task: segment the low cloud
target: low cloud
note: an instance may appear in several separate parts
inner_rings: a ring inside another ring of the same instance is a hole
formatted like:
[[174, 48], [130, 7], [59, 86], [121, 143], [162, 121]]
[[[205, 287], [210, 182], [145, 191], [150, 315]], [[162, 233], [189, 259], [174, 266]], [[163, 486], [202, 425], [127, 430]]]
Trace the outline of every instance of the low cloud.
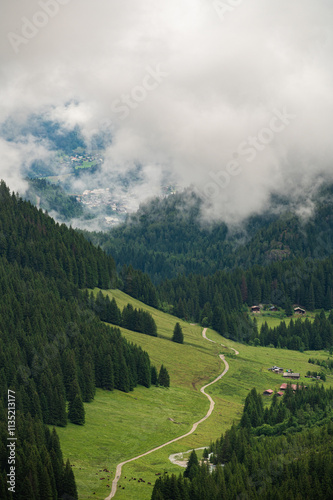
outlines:
[[24, 137], [21, 141], [9, 142], [0, 137], [0, 168], [1, 178], [6, 182], [10, 189], [21, 194], [25, 194], [28, 185], [23, 174], [29, 168], [33, 161], [40, 160], [50, 162], [53, 157], [53, 153], [48, 150], [40, 141], [36, 141], [34, 137]]
[[[57, 13], [42, 22], [33, 36], [14, 49], [10, 32], [22, 36], [25, 20], [38, 25], [38, 12], [43, 10], [41, 3], [35, 1], [3, 0], [1, 23], [1, 46], [0, 122], [4, 123], [9, 118], [19, 121], [34, 113], [47, 115], [68, 129], [78, 124], [87, 143], [91, 145], [97, 133], [107, 131], [105, 162], [94, 183], [113, 182], [116, 172], [126, 176], [138, 164], [142, 169], [142, 178], [132, 195], [137, 203], [160, 192], [160, 179], [170, 178], [182, 188], [192, 184], [205, 200], [204, 217], [235, 222], [252, 213], [266, 209], [272, 192], [292, 197], [296, 192], [309, 192], [320, 178], [332, 182], [333, 143], [331, 137], [333, 111], [332, 90], [332, 36], [333, 4], [328, 0], [315, 3], [309, 0], [266, 2], [259, 0], [217, 2], [200, 0], [161, 0], [125, 1], [49, 0]], [[23, 145], [0, 140], [1, 174], [14, 189], [24, 183], [20, 178]], [[278, 133], [271, 126], [275, 111], [285, 111], [295, 117]], [[227, 172], [230, 181], [221, 186], [216, 180], [222, 177], [221, 172]], [[154, 81], [149, 75], [159, 67], [163, 77]], [[255, 148], [253, 153], [241, 154], [247, 148]]]

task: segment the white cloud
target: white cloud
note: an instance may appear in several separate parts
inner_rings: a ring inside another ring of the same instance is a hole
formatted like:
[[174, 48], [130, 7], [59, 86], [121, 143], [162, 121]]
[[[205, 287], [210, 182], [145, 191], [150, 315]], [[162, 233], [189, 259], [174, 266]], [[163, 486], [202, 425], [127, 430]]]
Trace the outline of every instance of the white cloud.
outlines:
[[24, 194], [28, 186], [22, 175], [22, 171], [23, 167], [30, 165], [33, 161], [38, 159], [46, 161], [49, 161], [53, 156], [45, 146], [40, 143], [36, 143], [35, 138], [29, 137], [22, 142], [8, 142], [1, 138], [0, 139], [0, 171], [1, 177], [13, 191]]
[[[155, 180], [167, 170], [184, 186], [194, 183], [201, 189], [211, 178], [208, 172], [218, 172], [226, 167], [240, 143], [257, 134], [269, 121], [273, 109], [285, 107], [297, 117], [250, 163], [244, 162], [241, 173], [233, 178], [214, 200], [208, 212], [213, 217], [240, 218], [252, 211], [263, 209], [272, 190], [293, 194], [296, 186], [311, 186], [320, 173], [332, 179], [331, 161], [333, 150], [331, 136], [333, 111], [332, 86], [332, 37], [331, 33], [333, 6], [329, 0], [317, 2], [302, 0], [271, 2], [252, 0], [243, 1], [220, 20], [211, 0], [146, 0], [100, 1], [72, 0], [59, 6], [59, 12], [26, 43], [21, 43], [16, 54], [8, 37], [9, 32], [22, 33], [23, 17], [31, 21], [41, 8], [41, 1], [3, 0], [0, 28], [3, 35], [1, 42], [0, 120], [53, 108], [52, 115], [67, 127], [79, 123], [86, 138], [105, 122], [112, 131], [114, 142], [108, 150], [103, 176], [116, 168], [125, 171], [138, 162], [146, 168], [146, 188], [140, 191], [154, 194], [157, 187]], [[159, 63], [168, 74], [123, 120], [112, 109], [115, 101], [132, 92], [134, 87], [142, 85], [148, 68], [155, 68]], [[9, 147], [1, 141], [0, 152]]]

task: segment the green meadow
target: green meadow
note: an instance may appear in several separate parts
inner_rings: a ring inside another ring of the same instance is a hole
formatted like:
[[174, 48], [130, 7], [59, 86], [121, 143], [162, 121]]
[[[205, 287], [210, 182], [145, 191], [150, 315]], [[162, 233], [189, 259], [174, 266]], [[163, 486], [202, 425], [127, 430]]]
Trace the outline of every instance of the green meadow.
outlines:
[[266, 322], [271, 329], [279, 325], [283, 321], [288, 325], [289, 325], [291, 318], [294, 322], [298, 319], [308, 319], [311, 321], [313, 321], [315, 314], [321, 311], [310, 312], [306, 312], [305, 316], [302, 316], [295, 314], [291, 317], [286, 317], [283, 311], [271, 312], [265, 311], [258, 314], [251, 313], [250, 315], [252, 319], [256, 319], [259, 331], [262, 325]]
[[95, 165], [96, 165], [97, 162], [95, 161], [90, 161], [84, 160], [86, 161], [82, 161], [82, 164], [75, 167], [75, 170], [84, 169], [88, 169]]
[[[209, 401], [200, 391], [200, 387], [213, 380], [223, 371], [224, 365], [218, 357], [220, 353], [225, 354], [230, 369], [222, 379], [207, 390], [215, 400], [215, 407], [211, 416], [197, 428], [193, 434], [123, 467], [116, 498], [120, 500], [149, 500], [157, 473], [179, 473], [182, 469], [169, 461], [169, 455], [208, 445], [231, 425], [239, 420], [246, 395], [254, 387], [261, 392], [267, 389], [277, 390], [284, 381], [281, 375], [272, 374], [267, 368], [276, 365], [302, 373], [300, 381], [308, 385], [314, 383], [303, 376], [314, 367], [308, 363], [308, 357], [327, 358], [327, 353], [321, 352], [303, 353], [279, 349], [251, 347], [236, 343], [222, 337], [210, 329], [206, 336], [217, 343], [209, 342], [202, 337], [202, 327], [190, 324], [141, 303], [118, 290], [111, 290], [106, 293], [115, 298], [120, 308], [128, 303], [147, 310], [153, 315], [158, 327], [158, 338], [152, 337], [122, 329], [122, 334], [130, 341], [139, 345], [148, 352], [152, 363], [159, 369], [162, 363], [168, 368], [172, 385], [169, 389], [154, 387], [149, 389], [139, 386], [128, 394], [118, 391], [110, 392], [97, 390], [95, 400], [85, 406], [87, 423], [82, 427], [70, 424], [65, 428], [57, 428], [65, 458], [70, 458], [77, 482], [80, 499], [105, 498], [109, 493], [117, 464], [147, 451], [189, 431], [194, 423], [199, 420], [208, 412]], [[174, 326], [177, 321], [181, 324], [184, 335], [184, 345], [171, 342]], [[333, 376], [328, 375], [325, 386], [332, 386]], [[236, 357], [230, 347], [240, 351]], [[146, 482], [137, 482], [140, 477]]]

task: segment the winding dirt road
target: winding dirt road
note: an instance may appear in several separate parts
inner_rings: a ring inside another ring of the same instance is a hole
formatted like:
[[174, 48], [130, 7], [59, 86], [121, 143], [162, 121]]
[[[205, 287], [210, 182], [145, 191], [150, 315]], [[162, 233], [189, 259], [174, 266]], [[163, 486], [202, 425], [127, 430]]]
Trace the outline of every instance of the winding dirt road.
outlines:
[[[206, 415], [201, 419], [198, 422], [194, 423], [191, 430], [185, 434], [169, 441], [146, 452], [135, 457], [125, 461], [118, 464], [116, 469], [115, 478], [112, 483], [112, 488], [109, 496], [104, 499], [107, 500], [111, 500], [115, 495], [117, 491], [117, 485], [119, 480], [121, 476], [122, 467], [128, 463], [136, 460], [154, 452], [166, 446], [184, 438], [190, 435], [197, 429], [198, 425], [206, 420], [212, 414], [215, 404], [215, 403], [211, 396], [205, 392], [205, 389], [219, 380], [226, 374], [229, 369], [229, 365], [225, 359], [223, 355], [219, 355], [219, 356], [225, 365], [224, 371], [215, 379], [201, 388], [200, 391], [209, 399], [210, 403], [210, 407]], [[207, 338], [206, 334], [207, 328], [204, 328], [202, 334], [205, 339], [211, 342], [217, 343]], [[233, 349], [237, 355], [239, 352]]]
[[[216, 342], [208, 338], [206, 335], [207, 328], [205, 328], [202, 333], [203, 337], [207, 340], [211, 342], [216, 343]], [[223, 347], [227, 347], [235, 352], [236, 355], [239, 355], [239, 352], [234, 348], [226, 346], [222, 344], [220, 345]]]

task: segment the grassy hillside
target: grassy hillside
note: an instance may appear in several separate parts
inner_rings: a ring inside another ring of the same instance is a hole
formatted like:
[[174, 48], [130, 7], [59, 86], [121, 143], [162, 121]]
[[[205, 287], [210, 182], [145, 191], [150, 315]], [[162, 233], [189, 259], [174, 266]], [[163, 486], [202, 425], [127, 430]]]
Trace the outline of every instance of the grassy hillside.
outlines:
[[283, 320], [288, 326], [292, 318], [294, 322], [298, 319], [308, 319], [311, 321], [313, 321], [317, 313], [320, 313], [320, 309], [312, 312], [307, 311], [305, 315], [301, 316], [296, 314], [290, 317], [286, 317], [283, 310], [275, 312], [271, 312], [265, 311], [258, 314], [251, 313], [250, 315], [252, 319], [256, 318], [259, 331], [263, 323], [267, 322], [268, 326], [271, 328], [278, 326]]
[[[128, 303], [147, 310], [153, 315], [158, 327], [158, 338], [152, 337], [122, 329], [123, 336], [147, 350], [152, 362], [159, 368], [162, 363], [167, 367], [171, 378], [171, 389], [139, 387], [129, 394], [116, 391], [112, 393], [98, 390], [94, 401], [86, 406], [86, 426], [80, 427], [69, 424], [68, 428], [58, 429], [64, 455], [70, 457], [78, 486], [80, 499], [104, 498], [109, 494], [116, 464], [144, 452], [190, 430], [192, 424], [206, 414], [209, 406], [208, 400], [199, 391], [200, 387], [215, 378], [224, 368], [218, 357], [218, 353], [224, 353], [231, 368], [224, 378], [208, 390], [216, 403], [212, 416], [198, 427], [194, 434], [124, 467], [116, 498], [120, 500], [149, 500], [156, 475], [165, 471], [179, 473], [179, 467], [170, 463], [168, 456], [173, 453], [185, 451], [195, 447], [207, 446], [240, 417], [243, 403], [249, 390], [255, 387], [261, 392], [266, 389], [278, 389], [283, 381], [282, 377], [269, 372], [268, 368], [274, 364], [301, 372], [301, 381], [311, 384], [303, 375], [312, 367], [308, 363], [309, 355], [326, 359], [327, 353], [303, 353], [292, 351], [244, 346], [225, 339], [210, 329], [206, 335], [219, 344], [208, 342], [202, 338], [202, 328], [185, 322], [147, 306], [117, 290], [105, 292], [115, 298], [120, 308]], [[176, 320], [180, 322], [183, 329], [185, 343], [181, 345], [170, 341]], [[131, 477], [143, 478], [146, 482], [128, 481]], [[240, 354], [236, 357], [228, 347], [236, 348]], [[326, 386], [332, 385], [333, 377], [328, 375]], [[105, 467], [110, 473], [102, 472]], [[223, 349], [221, 342], [227, 346]]]

